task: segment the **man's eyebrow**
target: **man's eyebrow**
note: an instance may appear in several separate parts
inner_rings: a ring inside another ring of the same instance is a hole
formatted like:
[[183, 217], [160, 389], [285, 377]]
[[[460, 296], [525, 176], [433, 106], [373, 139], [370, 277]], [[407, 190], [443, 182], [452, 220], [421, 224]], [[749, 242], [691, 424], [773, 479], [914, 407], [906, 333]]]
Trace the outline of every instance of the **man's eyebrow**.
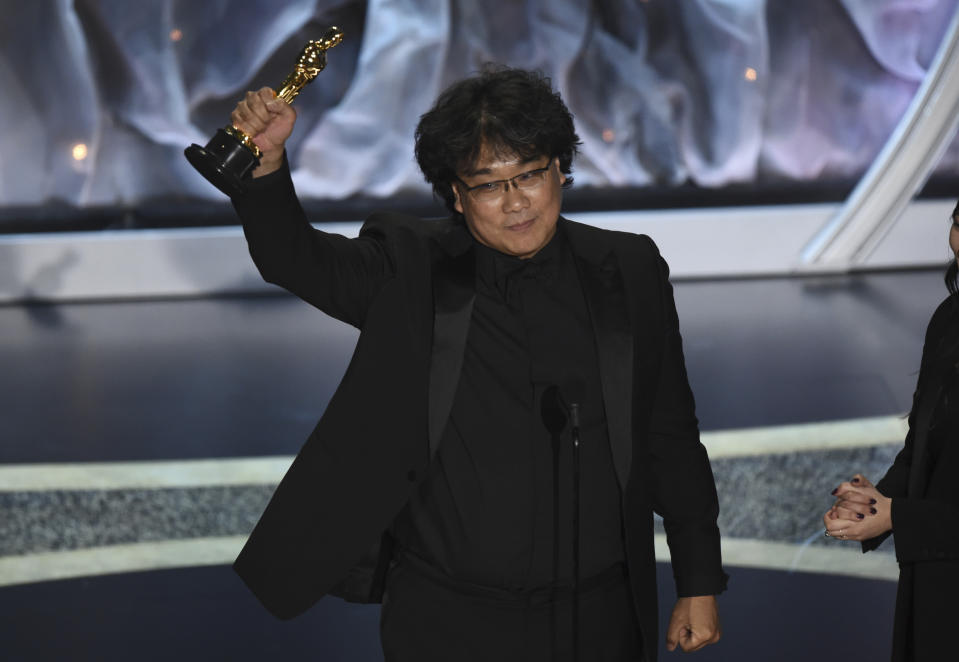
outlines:
[[[463, 173], [464, 176], [469, 177], [492, 174], [490, 168], [482, 168], [475, 170], [465, 170]], [[518, 162], [517, 165], [528, 165], [533, 163], [541, 158], [540, 156], [533, 156]]]

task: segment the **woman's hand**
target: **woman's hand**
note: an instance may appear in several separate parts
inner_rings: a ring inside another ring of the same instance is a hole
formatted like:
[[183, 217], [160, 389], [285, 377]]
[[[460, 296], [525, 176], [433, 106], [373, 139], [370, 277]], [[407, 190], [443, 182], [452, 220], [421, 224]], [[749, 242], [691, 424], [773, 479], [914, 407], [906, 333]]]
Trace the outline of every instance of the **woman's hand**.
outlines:
[[882, 495], [866, 477], [857, 473], [851, 480], [840, 484], [832, 493], [837, 499], [833, 506], [822, 517], [828, 536], [846, 540], [862, 541], [876, 537], [892, 529], [891, 510], [892, 499]]

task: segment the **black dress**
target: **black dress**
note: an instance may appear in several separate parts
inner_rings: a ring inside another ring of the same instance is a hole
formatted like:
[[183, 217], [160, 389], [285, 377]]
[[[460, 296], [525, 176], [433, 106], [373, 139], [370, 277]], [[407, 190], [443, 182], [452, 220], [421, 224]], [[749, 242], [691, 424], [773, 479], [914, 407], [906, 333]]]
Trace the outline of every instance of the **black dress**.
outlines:
[[[938, 307], [927, 328], [920, 371], [904, 447], [876, 488], [892, 500], [892, 519], [896, 553], [900, 566], [892, 650], [892, 662], [959, 659], [955, 644], [956, 606], [955, 599], [959, 594], [959, 375], [959, 298], [951, 295]], [[864, 551], [875, 549], [889, 534], [862, 542]]]

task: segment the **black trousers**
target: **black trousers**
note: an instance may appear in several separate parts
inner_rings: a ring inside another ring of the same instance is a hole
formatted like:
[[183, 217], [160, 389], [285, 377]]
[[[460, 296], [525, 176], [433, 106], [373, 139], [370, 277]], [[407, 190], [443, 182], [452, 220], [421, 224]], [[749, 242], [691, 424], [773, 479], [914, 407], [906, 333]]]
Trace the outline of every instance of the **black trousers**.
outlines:
[[[572, 660], [572, 597], [570, 591], [560, 594], [543, 590], [522, 594], [457, 583], [418, 560], [403, 557], [393, 566], [388, 577], [381, 615], [381, 639], [386, 662], [567, 662]], [[583, 581], [579, 600], [580, 662], [634, 662], [642, 660], [642, 642], [626, 578], [620, 566], [613, 571]]]

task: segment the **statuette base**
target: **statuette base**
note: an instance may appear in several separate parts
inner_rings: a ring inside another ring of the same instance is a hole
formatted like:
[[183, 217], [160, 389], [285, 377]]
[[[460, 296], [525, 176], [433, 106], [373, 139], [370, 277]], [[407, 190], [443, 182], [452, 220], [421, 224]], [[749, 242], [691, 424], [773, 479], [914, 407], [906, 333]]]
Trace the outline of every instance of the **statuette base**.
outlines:
[[253, 170], [259, 165], [260, 161], [247, 147], [223, 129], [219, 129], [205, 147], [193, 144], [185, 150], [185, 156], [193, 167], [221, 192], [231, 197], [243, 192], [243, 180], [250, 178]]

